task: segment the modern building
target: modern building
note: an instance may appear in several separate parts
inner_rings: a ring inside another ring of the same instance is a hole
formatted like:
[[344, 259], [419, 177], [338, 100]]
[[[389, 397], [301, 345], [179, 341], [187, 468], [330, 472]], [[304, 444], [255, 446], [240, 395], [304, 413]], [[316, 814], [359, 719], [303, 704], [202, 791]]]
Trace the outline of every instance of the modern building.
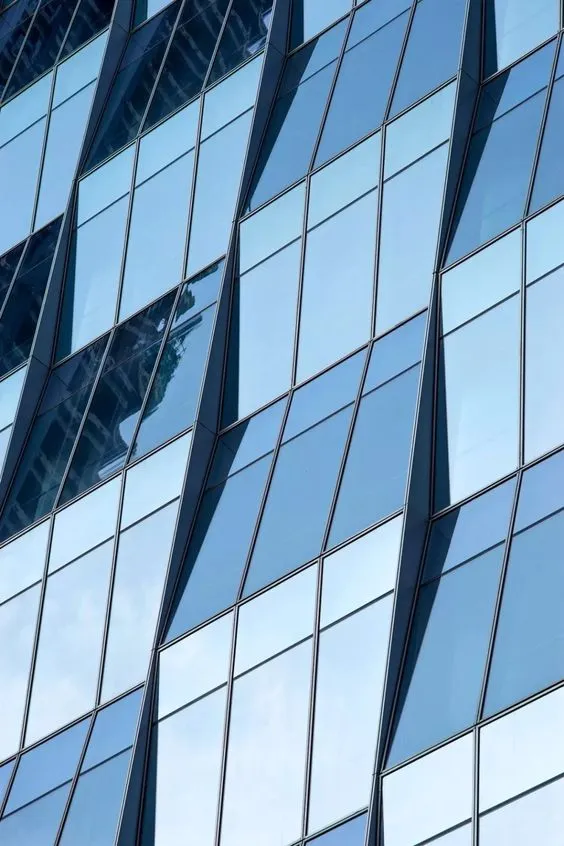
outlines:
[[561, 0], [266, 0], [0, 0], [0, 846], [562, 846], [564, 839], [564, 223], [564, 54]]

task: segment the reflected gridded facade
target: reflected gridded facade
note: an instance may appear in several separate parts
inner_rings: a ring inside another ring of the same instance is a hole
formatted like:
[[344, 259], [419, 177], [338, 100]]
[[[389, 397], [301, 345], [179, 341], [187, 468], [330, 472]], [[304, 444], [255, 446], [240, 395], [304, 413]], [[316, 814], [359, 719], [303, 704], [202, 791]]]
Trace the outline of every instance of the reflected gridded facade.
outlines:
[[27, 846], [562, 846], [564, 818], [564, 158], [564, 8], [556, 0], [0, 0], [0, 845]]

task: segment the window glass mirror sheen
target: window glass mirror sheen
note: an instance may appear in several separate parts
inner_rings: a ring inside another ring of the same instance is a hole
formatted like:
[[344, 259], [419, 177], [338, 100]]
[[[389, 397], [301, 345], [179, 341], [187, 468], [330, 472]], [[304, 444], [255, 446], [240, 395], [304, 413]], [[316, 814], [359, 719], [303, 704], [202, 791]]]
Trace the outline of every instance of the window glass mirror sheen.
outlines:
[[235, 680], [233, 689], [220, 846], [242, 846], [252, 840], [265, 846], [292, 842], [300, 837], [307, 740], [307, 727], [311, 666], [311, 641], [307, 641]]
[[49, 531], [49, 521], [45, 521], [0, 549], [0, 603], [4, 601], [40, 579], [43, 575]]
[[388, 647], [388, 640], [392, 608], [392, 597], [386, 597], [320, 634], [317, 671], [311, 788], [309, 808], [309, 831], [314, 831], [363, 807], [369, 802], [382, 694]]
[[108, 33], [106, 31], [92, 41], [66, 61], [58, 66], [52, 106], [57, 106], [96, 78], [103, 58]]
[[528, 222], [526, 226], [526, 282], [529, 283], [544, 275], [564, 262], [564, 249], [559, 237], [564, 225], [564, 202], [559, 202]]
[[132, 745], [135, 735], [143, 691], [139, 689], [111, 704], [97, 713], [89, 740], [87, 750], [81, 766], [81, 771], [83, 772], [111, 757], [120, 751]]
[[41, 843], [54, 843], [69, 794], [71, 785], [70, 781], [64, 785], [0, 821], [0, 837], [4, 846], [17, 846], [22, 843], [32, 842], [32, 838]]
[[306, 637], [312, 634], [313, 628], [316, 597], [317, 567], [313, 566], [285, 581], [247, 603], [239, 607], [234, 672], [238, 674], [248, 669]]
[[[549, 111], [544, 129], [529, 211], [535, 211], [563, 193], [564, 175], [559, 155], [559, 128], [562, 124], [564, 104], [564, 83], [561, 68], [557, 68], [557, 79], [552, 90], [549, 106]], [[559, 64], [563, 64], [560, 59]]]
[[364, 842], [367, 817], [365, 813], [348, 821], [307, 842], [313, 846], [361, 846]]
[[356, 540], [325, 558], [323, 564], [320, 625], [325, 626], [335, 621], [368, 602], [394, 589], [399, 556], [403, 517], [399, 516]]
[[115, 200], [128, 193], [130, 189], [135, 150], [135, 145], [132, 144], [78, 182], [77, 226], [81, 224], [109, 205]]
[[0, 429], [4, 428], [12, 423], [15, 417], [23, 385], [27, 371], [25, 366], [0, 382]]
[[135, 183], [138, 185], [187, 152], [195, 147], [199, 112], [199, 101], [195, 101], [187, 106], [151, 131], [140, 138]]
[[558, 846], [564, 822], [564, 778], [535, 791], [492, 812], [481, 817], [479, 822], [480, 842], [483, 846], [496, 846], [501, 843], [510, 843], [516, 846], [525, 846], [536, 839], [547, 846]]
[[251, 56], [262, 50], [266, 43], [268, 32], [272, 17], [273, 0], [234, 0], [231, 7], [217, 50], [213, 65], [211, 69], [208, 84], [217, 80]]
[[305, 192], [305, 181], [298, 185], [253, 215], [245, 219], [240, 225], [240, 244], [239, 269], [241, 274], [288, 243], [300, 237], [302, 233]]
[[378, 339], [372, 350], [363, 388], [363, 393], [367, 394], [390, 380], [408, 370], [422, 358], [427, 319], [427, 314], [423, 313], [400, 326]]
[[322, 5], [316, 0], [296, 0], [292, 5], [291, 48], [295, 47], [314, 36], [338, 18], [347, 13], [351, 7], [351, 0], [327, 0]]
[[435, 494], [437, 508], [457, 501], [513, 470], [517, 464], [519, 413], [519, 337], [520, 309], [519, 298], [515, 296], [445, 337], [441, 344], [437, 441], [437, 474]]
[[176, 643], [161, 652], [159, 658], [158, 715], [159, 719], [191, 701], [226, 683], [229, 671], [234, 614], [230, 613], [216, 620]]
[[476, 558], [467, 564], [422, 587], [419, 594], [397, 709], [396, 725], [388, 763], [395, 764], [469, 726], [475, 721], [489, 643], [504, 547], [500, 545]]
[[52, 82], [52, 74], [47, 74], [0, 109], [0, 145], [4, 145], [8, 141], [21, 133], [25, 129], [33, 124], [47, 113]]
[[45, 126], [45, 117], [34, 124], [0, 148], [0, 182], [3, 188], [0, 198], [0, 213], [3, 223], [0, 235], [0, 254], [28, 235], [31, 228], [36, 186], [40, 164]]
[[204, 140], [246, 110], [254, 105], [262, 66], [262, 56], [250, 61], [205, 94], [204, 100], [201, 135], [201, 139]]
[[559, 25], [559, 0], [496, 0], [490, 0], [486, 4], [485, 22], [486, 26], [485, 37], [484, 76], [488, 76], [505, 67], [557, 32]]
[[564, 464], [564, 452], [561, 451], [526, 470], [523, 475], [520, 490], [514, 529], [515, 533], [528, 527], [542, 518], [564, 507], [564, 486], [563, 482]]
[[467, 735], [408, 765], [385, 777], [383, 781], [383, 803], [384, 837], [386, 846], [412, 846], [461, 822], [471, 818], [473, 803], [473, 749], [472, 734]]
[[245, 421], [222, 436], [218, 442], [208, 482], [209, 486], [216, 484], [273, 450], [278, 437], [286, 405], [286, 400], [282, 399]]

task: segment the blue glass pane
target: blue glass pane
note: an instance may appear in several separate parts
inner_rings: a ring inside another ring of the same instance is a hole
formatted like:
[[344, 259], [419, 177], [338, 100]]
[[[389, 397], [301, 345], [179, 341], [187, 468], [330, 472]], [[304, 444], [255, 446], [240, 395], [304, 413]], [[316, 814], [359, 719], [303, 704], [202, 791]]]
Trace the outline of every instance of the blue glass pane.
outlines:
[[322, 835], [308, 841], [308, 846], [340, 846], [363, 846], [364, 842], [367, 818], [367, 814], [362, 814], [347, 822], [328, 831]]
[[8, 80], [14, 63], [18, 55], [30, 23], [30, 18], [38, 4], [39, 0], [20, 0], [11, 6], [2, 16], [0, 20], [0, 94], [1, 95]]
[[10, 780], [15, 761], [13, 760], [8, 762], [0, 767], [0, 803], [3, 802], [5, 790]]
[[484, 76], [487, 77], [510, 64], [558, 31], [559, 25], [559, 0], [490, 0], [486, 3], [485, 30]]
[[216, 484], [274, 449], [278, 437], [283, 416], [286, 405], [286, 400], [282, 399], [229, 431], [219, 439], [208, 483], [209, 487]]
[[329, 538], [329, 546], [333, 546], [404, 506], [404, 500], [419, 379], [419, 367], [415, 367], [362, 399], [354, 429]]
[[0, 820], [0, 842], [5, 846], [20, 846], [27, 844], [38, 846], [52, 846], [56, 839], [56, 835], [60, 824], [70, 790], [70, 782], [17, 812]]
[[564, 78], [556, 81], [552, 91], [547, 119], [543, 134], [542, 142], [529, 211], [534, 212], [564, 192], [564, 166], [560, 154], [560, 134], [564, 119]]
[[183, 575], [178, 591], [178, 599], [167, 634], [168, 641], [232, 604], [236, 599], [271, 460], [268, 455], [230, 478], [223, 484], [205, 491], [183, 567]]
[[363, 388], [363, 393], [367, 393], [409, 368], [414, 364], [421, 360], [423, 352], [423, 344], [427, 322], [427, 312], [409, 321], [386, 335], [376, 342], [373, 348]]
[[483, 678], [504, 547], [499, 546], [468, 564], [423, 587], [420, 592], [408, 649], [407, 660], [397, 710], [396, 725], [388, 765], [395, 764], [467, 727], [474, 722]]
[[352, 413], [350, 406], [300, 435], [285, 443], [280, 450], [245, 585], [243, 594], [247, 595], [319, 555]]
[[0, 230], [0, 252], [3, 252], [27, 236], [31, 229], [32, 217], [46, 121], [44, 117], [0, 148], [0, 182], [2, 189], [0, 196], [0, 216], [2, 220], [2, 226]]
[[393, 99], [391, 114], [395, 115], [451, 77], [457, 72], [461, 55], [463, 30], [466, 6], [465, 0], [419, 0], [417, 6]]
[[81, 767], [81, 772], [93, 767], [133, 744], [143, 692], [142, 688], [120, 699], [109, 706], [98, 712], [89, 741], [87, 751]]
[[[330, 158], [379, 126], [383, 120], [409, 16], [404, 13], [382, 28], [371, 34], [351, 49], [347, 49], [340, 68], [316, 159], [316, 166]], [[371, 5], [358, 9], [355, 16], [355, 21], [364, 14], [371, 15]]]
[[326, 0], [321, 4], [315, 0], [294, 0], [292, 7], [290, 47], [294, 48], [313, 37], [351, 9], [351, 0]]
[[0, 308], [2, 307], [6, 293], [7, 293], [22, 254], [25, 244], [20, 244], [9, 252], [0, 257]]
[[564, 541], [564, 513], [559, 513], [513, 538], [500, 611], [485, 704], [485, 714], [491, 714], [520, 700], [563, 678], [564, 674], [564, 618], [561, 611], [561, 600], [564, 590], [564, 573], [561, 563], [561, 552]]
[[564, 507], [564, 452], [560, 452], [528, 469], [523, 475], [520, 490], [514, 530], [519, 531], [536, 522], [546, 516]]
[[273, 0], [234, 0], [221, 39], [208, 82], [212, 83], [233, 69], [249, 57], [255, 54], [264, 47], [270, 22]]
[[62, 57], [70, 54], [109, 24], [113, 10], [115, 0], [80, 0], [78, 11], [70, 27], [62, 52]]
[[60, 846], [106, 846], [113, 843], [119, 818], [130, 757], [130, 751], [121, 754], [104, 764], [84, 774], [79, 778], [60, 840]]

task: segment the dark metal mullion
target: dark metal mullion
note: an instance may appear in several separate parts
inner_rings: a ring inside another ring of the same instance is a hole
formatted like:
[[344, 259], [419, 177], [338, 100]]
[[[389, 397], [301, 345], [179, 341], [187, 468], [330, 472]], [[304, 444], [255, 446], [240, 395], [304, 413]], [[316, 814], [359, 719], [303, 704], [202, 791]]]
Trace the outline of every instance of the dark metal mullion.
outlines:
[[521, 225], [521, 268], [520, 291], [520, 324], [519, 347], [519, 383], [518, 412], [518, 467], [522, 467], [525, 463], [525, 438], [526, 404], [526, 347], [527, 343], [526, 332], [526, 298], [527, 294], [526, 277], [526, 234], [527, 228], [524, 221]]
[[238, 627], [239, 607], [235, 606], [233, 613], [232, 639], [227, 681], [224, 730], [223, 735], [219, 782], [217, 792], [217, 798], [216, 821], [214, 842], [215, 846], [220, 846], [221, 832], [223, 820], [223, 805], [225, 794], [227, 770], [227, 761], [229, 750], [230, 726], [232, 708], [233, 692], [235, 681], [234, 677], [237, 633]]
[[324, 561], [320, 558], [317, 563], [317, 575], [316, 598], [313, 628], [311, 664], [311, 676], [309, 698], [308, 729], [306, 737], [305, 752], [304, 792], [302, 814], [302, 839], [307, 836], [309, 820], [309, 806], [311, 794], [311, 782], [313, 767], [313, 753], [315, 730], [316, 702], [317, 698], [317, 682], [319, 658], [319, 646], [321, 635], [320, 626], [323, 572], [324, 568]]
[[302, 215], [302, 221], [300, 252], [297, 274], [297, 288], [293, 343], [292, 358], [289, 387], [292, 388], [297, 382], [298, 359], [301, 329], [301, 312], [303, 296], [305, 268], [306, 247], [308, 231], [308, 215], [310, 191], [311, 184], [309, 175], [306, 179], [304, 187], [304, 203]]
[[214, 49], [212, 53], [204, 79], [201, 91], [203, 92], [209, 84], [209, 79], [219, 48], [231, 11], [234, 4], [235, 0], [229, 0], [228, 6], [218, 35], [216, 41]]
[[[53, 68], [56, 68], [57, 63], [61, 61], [61, 55], [70, 32], [72, 26], [77, 15], [79, 9], [82, 4], [82, 0], [75, 0], [75, 8], [71, 16], [71, 18], [61, 42], [61, 45], [58, 52]], [[80, 45], [79, 49], [85, 45]]]
[[472, 846], [478, 846], [479, 814], [479, 788], [480, 750], [480, 743], [481, 735], [479, 725], [474, 725], [472, 730], [473, 752], [473, 792], [472, 803], [471, 842]]
[[[2, 303], [0, 306], [0, 321], [3, 320], [5, 311], [10, 297], [18, 279], [29, 245], [32, 235], [28, 235], [25, 239], [25, 243], [8, 287]], [[8, 374], [2, 377], [2, 382]]]
[[51, 124], [52, 113], [56, 81], [56, 65], [49, 72], [52, 76], [48, 105], [45, 117], [45, 124], [42, 148], [37, 173], [34, 200], [32, 210], [30, 227], [32, 234], [35, 230], [36, 224], [36, 219], [44, 167], [45, 163], [49, 132]]
[[[388, 100], [384, 112], [384, 119], [383, 123], [389, 122], [393, 116], [390, 114], [392, 109], [393, 101], [401, 70], [405, 57], [417, 9], [419, 4], [418, 0], [411, 0], [411, 5], [409, 10], [405, 10], [404, 14], [407, 12], [408, 17], [403, 40], [398, 56], [396, 68], [389, 90]], [[401, 110], [406, 111], [407, 109]]]
[[386, 123], [380, 127], [380, 155], [378, 183], [375, 190], [377, 191], [376, 204], [376, 223], [374, 237], [374, 263], [372, 285], [371, 337], [376, 336], [376, 317], [378, 296], [379, 266], [383, 212], [385, 161], [385, 154], [387, 130]]
[[199, 97], [198, 118], [194, 141], [193, 155], [192, 176], [187, 198], [187, 207], [186, 228], [184, 246], [182, 257], [181, 277], [183, 280], [187, 278], [188, 256], [196, 195], [197, 179], [202, 141], [201, 137], [202, 133], [204, 108], [204, 95], [200, 91]]
[[[25, 35], [15, 60], [12, 67], [1, 96], [2, 105], [11, 100], [14, 95], [11, 96], [8, 101], [4, 101], [4, 95], [9, 89], [14, 73], [29, 37], [29, 34], [38, 15], [42, 0], [38, 0], [35, 10], [29, 18], [29, 24]], [[33, 80], [34, 83], [37, 80]]]
[[[135, 147], [132, 168], [131, 180], [129, 193], [123, 196], [128, 197], [128, 206], [126, 216], [124, 231], [124, 237], [115, 302], [115, 308], [113, 322], [114, 329], [119, 322], [119, 316], [123, 291], [126, 263], [133, 210], [134, 201], [136, 192], [136, 174], [140, 148], [140, 141], [139, 137], [134, 142]], [[77, 191], [77, 201], [78, 199], [78, 189]]]

